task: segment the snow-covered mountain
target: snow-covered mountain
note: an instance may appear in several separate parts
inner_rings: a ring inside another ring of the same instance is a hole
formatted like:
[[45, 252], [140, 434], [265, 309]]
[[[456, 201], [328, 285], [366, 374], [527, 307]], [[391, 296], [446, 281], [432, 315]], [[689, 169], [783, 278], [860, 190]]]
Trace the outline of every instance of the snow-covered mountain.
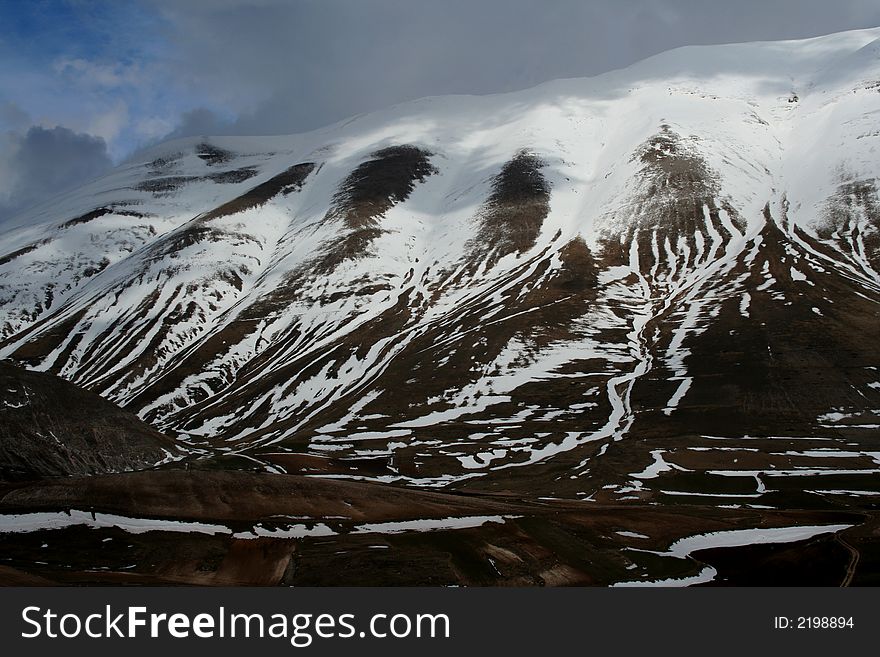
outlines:
[[725, 498], [772, 506], [781, 494], [847, 496], [875, 489], [880, 464], [880, 225], [880, 28], [799, 41], [680, 48], [596, 78], [561, 80], [507, 95], [425, 98], [297, 136], [186, 139], [167, 143], [80, 189], [42, 204], [0, 239], [0, 356], [65, 378], [131, 410], [196, 453], [238, 455], [273, 470], [598, 500]]

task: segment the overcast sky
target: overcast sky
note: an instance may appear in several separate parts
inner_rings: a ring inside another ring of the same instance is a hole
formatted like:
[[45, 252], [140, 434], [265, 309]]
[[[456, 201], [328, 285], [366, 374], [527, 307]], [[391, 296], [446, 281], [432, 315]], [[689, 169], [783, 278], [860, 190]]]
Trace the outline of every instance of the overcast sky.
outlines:
[[457, 93], [494, 93], [529, 87], [550, 79], [594, 75], [681, 45], [808, 37], [849, 29], [880, 26], [880, 2], [874, 0], [289, 0], [0, 0], [0, 223], [52, 193], [95, 177], [143, 146], [175, 136], [222, 134], [272, 134], [304, 131], [359, 113], [421, 96]]

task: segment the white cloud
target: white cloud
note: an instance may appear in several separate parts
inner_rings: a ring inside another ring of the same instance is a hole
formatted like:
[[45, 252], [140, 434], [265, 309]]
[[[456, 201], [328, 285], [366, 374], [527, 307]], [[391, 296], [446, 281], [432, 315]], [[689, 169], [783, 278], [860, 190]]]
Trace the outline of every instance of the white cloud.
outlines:
[[175, 121], [169, 118], [158, 117], [154, 116], [143, 117], [136, 119], [133, 125], [134, 132], [141, 140], [148, 141], [153, 141], [169, 134], [175, 127]]
[[119, 98], [106, 110], [96, 114], [90, 118], [86, 126], [85, 132], [102, 138], [109, 143], [113, 142], [130, 123], [130, 117], [127, 103]]

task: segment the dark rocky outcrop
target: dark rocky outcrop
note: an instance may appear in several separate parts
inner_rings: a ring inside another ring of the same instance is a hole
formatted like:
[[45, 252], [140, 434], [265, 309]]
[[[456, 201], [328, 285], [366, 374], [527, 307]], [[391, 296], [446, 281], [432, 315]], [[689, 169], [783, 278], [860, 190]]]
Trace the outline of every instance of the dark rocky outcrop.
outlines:
[[117, 472], [147, 468], [171, 454], [179, 454], [179, 450], [172, 440], [140, 420], [137, 416], [94, 394], [52, 375], [28, 371], [0, 360], [0, 480], [11, 481], [60, 476]]

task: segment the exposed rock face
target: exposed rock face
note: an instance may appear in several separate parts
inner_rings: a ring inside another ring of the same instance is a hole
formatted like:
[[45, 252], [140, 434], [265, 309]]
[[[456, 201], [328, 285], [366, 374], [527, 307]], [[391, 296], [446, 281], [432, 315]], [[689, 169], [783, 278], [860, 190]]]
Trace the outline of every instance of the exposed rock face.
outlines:
[[181, 454], [174, 442], [128, 412], [92, 393], [81, 389], [53, 375], [27, 371], [0, 360], [0, 482], [63, 476], [117, 472], [147, 468], [168, 457]]

